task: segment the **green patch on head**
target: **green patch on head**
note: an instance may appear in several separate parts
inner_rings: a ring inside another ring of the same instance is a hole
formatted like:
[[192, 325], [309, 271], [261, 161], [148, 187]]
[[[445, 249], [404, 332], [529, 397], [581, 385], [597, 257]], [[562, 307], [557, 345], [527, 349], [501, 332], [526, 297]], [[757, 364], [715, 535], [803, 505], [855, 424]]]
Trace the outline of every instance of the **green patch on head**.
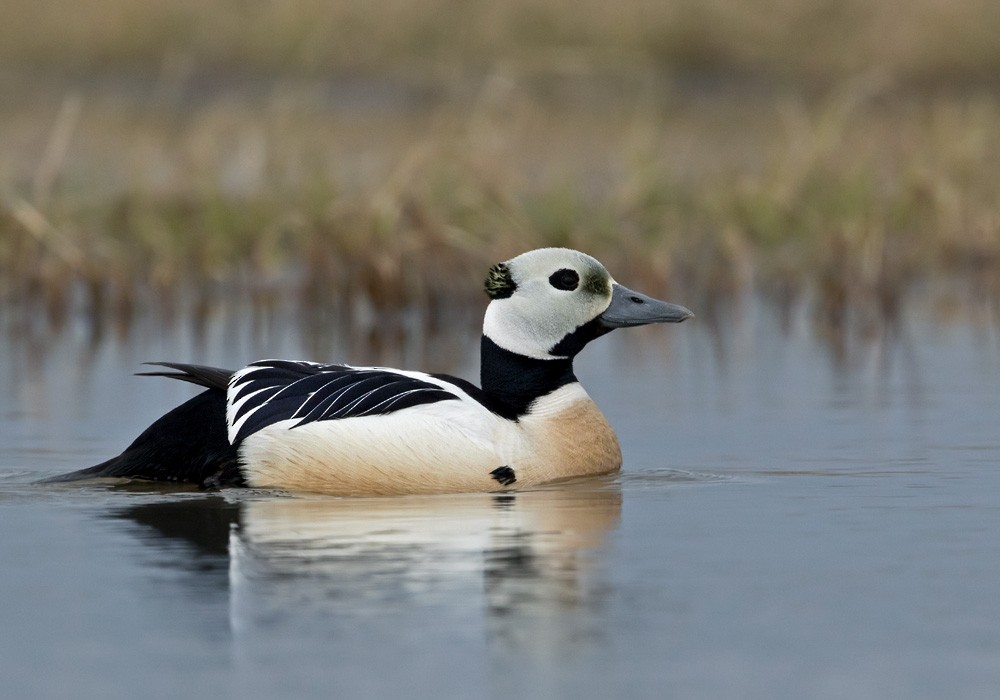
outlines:
[[596, 270], [590, 272], [585, 275], [582, 286], [586, 291], [598, 296], [610, 296], [612, 291], [609, 277], [605, 272]]
[[514, 282], [508, 267], [505, 263], [499, 263], [490, 268], [484, 285], [486, 294], [492, 299], [500, 299], [511, 297], [518, 286]]

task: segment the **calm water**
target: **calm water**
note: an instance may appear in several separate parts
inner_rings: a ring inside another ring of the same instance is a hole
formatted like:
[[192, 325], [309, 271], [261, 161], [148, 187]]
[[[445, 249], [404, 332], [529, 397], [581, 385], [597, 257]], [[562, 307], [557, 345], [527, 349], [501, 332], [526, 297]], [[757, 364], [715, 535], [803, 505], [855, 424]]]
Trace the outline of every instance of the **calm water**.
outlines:
[[428, 342], [381, 343], [382, 352], [302, 335], [296, 324], [267, 323], [251, 328], [232, 318], [211, 319], [202, 333], [146, 321], [124, 337], [92, 338], [82, 322], [47, 340], [4, 333], [0, 345], [0, 668], [5, 697], [173, 698], [394, 697], [994, 698], [1000, 683], [1000, 339], [995, 326], [946, 319], [933, 305], [916, 303], [892, 334], [857, 335], [839, 352], [817, 332], [804, 311], [783, 326], [764, 304], [749, 302], [717, 319], [602, 338], [581, 357], [577, 372], [618, 431], [625, 451], [625, 471], [615, 478], [517, 494], [353, 500], [234, 490], [210, 494], [136, 486], [34, 485], [35, 479], [100, 461], [119, 450], [153, 419], [193, 392], [181, 383], [129, 376], [143, 360], [173, 359], [231, 366], [269, 354], [366, 363], [372, 359], [475, 376], [474, 354], [475, 331]]

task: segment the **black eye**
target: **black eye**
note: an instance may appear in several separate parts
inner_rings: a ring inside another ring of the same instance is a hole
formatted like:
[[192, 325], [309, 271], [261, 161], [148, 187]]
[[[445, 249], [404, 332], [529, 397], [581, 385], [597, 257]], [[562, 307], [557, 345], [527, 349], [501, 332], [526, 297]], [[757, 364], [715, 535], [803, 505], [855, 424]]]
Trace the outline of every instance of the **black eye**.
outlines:
[[579, 275], [575, 270], [569, 269], [560, 269], [552, 274], [549, 278], [550, 283], [554, 288], [567, 291], [572, 291], [576, 289], [579, 283]]

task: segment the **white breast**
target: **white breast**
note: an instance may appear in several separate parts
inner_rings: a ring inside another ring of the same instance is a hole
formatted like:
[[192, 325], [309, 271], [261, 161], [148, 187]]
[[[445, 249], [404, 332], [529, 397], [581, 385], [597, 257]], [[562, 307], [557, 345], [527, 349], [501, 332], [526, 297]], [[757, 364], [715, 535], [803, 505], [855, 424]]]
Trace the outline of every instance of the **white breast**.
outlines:
[[294, 419], [274, 423], [247, 437], [238, 448], [249, 486], [288, 489], [340, 495], [385, 495], [503, 490], [503, 485], [490, 474], [500, 466], [513, 469], [516, 480], [509, 487], [524, 489], [558, 479], [611, 472], [620, 468], [621, 454], [615, 434], [580, 384], [573, 382], [536, 401], [528, 413], [515, 422], [497, 416], [469, 397], [408, 408], [389, 414], [320, 421], [299, 426]]

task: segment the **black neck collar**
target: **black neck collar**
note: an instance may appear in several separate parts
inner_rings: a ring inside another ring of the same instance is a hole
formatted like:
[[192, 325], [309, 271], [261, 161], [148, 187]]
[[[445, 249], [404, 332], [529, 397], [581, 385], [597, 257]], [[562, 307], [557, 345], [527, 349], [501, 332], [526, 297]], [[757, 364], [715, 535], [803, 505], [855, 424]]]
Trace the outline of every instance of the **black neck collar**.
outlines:
[[522, 356], [502, 348], [484, 334], [481, 343], [481, 387], [485, 394], [509, 409], [515, 417], [527, 413], [529, 407], [536, 399], [577, 380], [573, 372], [572, 358], [544, 360]]

